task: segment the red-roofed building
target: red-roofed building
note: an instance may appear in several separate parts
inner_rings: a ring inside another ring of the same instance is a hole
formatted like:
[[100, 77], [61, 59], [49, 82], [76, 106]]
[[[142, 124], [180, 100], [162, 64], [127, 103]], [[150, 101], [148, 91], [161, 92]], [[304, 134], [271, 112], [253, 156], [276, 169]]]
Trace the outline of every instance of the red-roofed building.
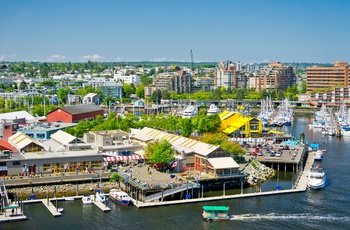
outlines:
[[14, 147], [8, 142], [3, 140], [0, 140], [0, 151], [5, 150], [9, 150], [13, 152], [16, 151]]

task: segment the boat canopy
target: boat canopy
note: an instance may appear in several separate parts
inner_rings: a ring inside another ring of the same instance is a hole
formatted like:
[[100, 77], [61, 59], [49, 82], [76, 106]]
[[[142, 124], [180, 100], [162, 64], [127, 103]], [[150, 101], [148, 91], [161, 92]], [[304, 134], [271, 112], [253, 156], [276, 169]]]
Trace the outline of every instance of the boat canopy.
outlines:
[[227, 206], [203, 206], [203, 210], [206, 211], [228, 211], [229, 209], [229, 207]]

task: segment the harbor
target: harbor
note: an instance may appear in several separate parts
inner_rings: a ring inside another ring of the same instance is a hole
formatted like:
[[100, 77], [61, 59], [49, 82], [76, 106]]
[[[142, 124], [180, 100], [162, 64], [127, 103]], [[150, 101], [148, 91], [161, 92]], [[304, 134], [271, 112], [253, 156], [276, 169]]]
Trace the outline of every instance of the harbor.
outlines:
[[[345, 138], [339, 139], [323, 139], [318, 130], [307, 129], [307, 125], [310, 121], [309, 116], [297, 116], [297, 123], [290, 128], [284, 128], [295, 134], [304, 132], [310, 142], [326, 143], [327, 153], [322, 163], [327, 170], [328, 180], [325, 188], [319, 191], [307, 190], [308, 171], [314, 160], [311, 151], [304, 165], [304, 170], [293, 188], [291, 181], [294, 174], [290, 171], [285, 172], [284, 167], [280, 167], [280, 175], [276, 174], [274, 178], [262, 185], [262, 193], [256, 187], [244, 188], [245, 193], [241, 194], [241, 189], [226, 189], [224, 196], [223, 190], [201, 196], [190, 199], [183, 199], [176, 202], [170, 201], [159, 201], [146, 203], [134, 201], [134, 207], [122, 207], [118, 204], [109, 200], [107, 205], [112, 211], [104, 212], [94, 205], [82, 205], [81, 200], [82, 196], [78, 196], [73, 202], [58, 198], [59, 206], [64, 208], [62, 216], [57, 218], [62, 226], [66, 226], [77, 218], [82, 218], [92, 226], [118, 226], [122, 228], [132, 227], [136, 229], [142, 229], [144, 225], [151, 226], [162, 224], [173, 224], [182, 228], [189, 224], [194, 226], [203, 224], [203, 220], [200, 214], [203, 205], [229, 205], [232, 213], [242, 215], [250, 213], [251, 218], [260, 218], [259, 224], [266, 227], [272, 218], [282, 221], [284, 225], [291, 227], [301, 222], [294, 218], [303, 218], [302, 223], [316, 223], [312, 220], [318, 217], [320, 222], [326, 225], [330, 222], [335, 223], [339, 226], [345, 226], [350, 220], [346, 219], [347, 214], [339, 210], [343, 202], [332, 202], [328, 199], [323, 199], [324, 196], [334, 196], [341, 200], [342, 194], [339, 189], [347, 190], [340, 182], [344, 177], [342, 171], [346, 169], [345, 150], [350, 144], [349, 140]], [[24, 222], [29, 227], [40, 221], [43, 226], [49, 225], [55, 219], [42, 203], [28, 200], [25, 204], [25, 215], [31, 219]], [[233, 227], [232, 223], [237, 227], [245, 225], [246, 221], [238, 221], [228, 222], [229, 226]], [[186, 221], [186, 225], [181, 224], [181, 220], [187, 216], [193, 216]], [[11, 223], [11, 226], [24, 226], [21, 221]], [[317, 209], [308, 212], [303, 209], [310, 206]], [[328, 211], [337, 210], [337, 214], [329, 216]], [[131, 224], [126, 221], [131, 218], [136, 220]], [[281, 190], [276, 190], [277, 182], [281, 186]], [[94, 223], [87, 220], [94, 215]], [[170, 180], [169, 173], [163, 179]], [[327, 210], [318, 209], [326, 205]], [[55, 204], [55, 200], [51, 197], [51, 203]], [[82, 227], [83, 223], [78, 223], [77, 227]], [[4, 229], [11, 227], [4, 224]], [[159, 174], [153, 174], [153, 179]], [[286, 173], [288, 179], [284, 179]], [[293, 207], [286, 210], [285, 207]], [[172, 222], [176, 220], [176, 225]], [[205, 223], [210, 225], [215, 224]]]

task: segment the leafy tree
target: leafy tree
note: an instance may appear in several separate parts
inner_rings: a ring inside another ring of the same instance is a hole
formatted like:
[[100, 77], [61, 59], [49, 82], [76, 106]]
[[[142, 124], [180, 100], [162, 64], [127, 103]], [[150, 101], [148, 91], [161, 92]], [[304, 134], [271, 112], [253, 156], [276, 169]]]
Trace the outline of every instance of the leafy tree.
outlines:
[[21, 90], [27, 89], [26, 88], [26, 84], [24, 80], [20, 83], [19, 88]]
[[39, 67], [40, 71], [40, 77], [43, 78], [47, 78], [48, 76], [48, 71], [49, 73], [48, 68], [48, 64], [45, 62], [39, 65], [41, 66]]
[[130, 97], [131, 94], [135, 93], [135, 87], [131, 84], [123, 84], [123, 88], [125, 95], [125, 97]]
[[110, 182], [114, 182], [119, 181], [119, 174], [115, 172], [111, 174], [113, 175], [110, 176]]
[[306, 81], [303, 81], [301, 85], [301, 89], [300, 93], [304, 93], [302, 94], [306, 93], [307, 86]]
[[284, 98], [284, 92], [283, 91], [279, 91], [278, 94], [278, 100], [283, 100]]
[[162, 90], [161, 93], [161, 98], [165, 100], [169, 100], [170, 98], [170, 94], [168, 90]]
[[181, 125], [180, 123], [181, 131], [181, 135], [185, 137], [189, 137], [193, 131], [193, 128], [191, 119], [187, 118], [185, 118], [181, 120]]
[[211, 95], [213, 100], [220, 100], [221, 99], [221, 95], [222, 93], [220, 89], [216, 89], [212, 91]]
[[69, 88], [60, 88], [57, 93], [57, 95], [61, 102], [66, 103], [66, 99], [69, 92], [70, 91]]
[[145, 154], [145, 158], [149, 160], [151, 163], [158, 164], [164, 164], [173, 160], [174, 160], [174, 150], [168, 140], [163, 139], [165, 140], [151, 142], [144, 148]]
[[140, 82], [144, 85], [146, 86], [151, 84], [153, 82], [152, 78], [146, 75], [140, 75]]
[[245, 93], [244, 89], [240, 89], [242, 88], [238, 89], [237, 88], [236, 94], [236, 98], [237, 100], [241, 100], [245, 98]]
[[142, 84], [138, 84], [136, 89], [136, 93], [137, 97], [142, 98], [144, 98], [144, 87], [146, 87]]
[[151, 98], [152, 98], [152, 101], [157, 104], [160, 104], [160, 102], [162, 98], [162, 94], [160, 89], [158, 89], [154, 91]]

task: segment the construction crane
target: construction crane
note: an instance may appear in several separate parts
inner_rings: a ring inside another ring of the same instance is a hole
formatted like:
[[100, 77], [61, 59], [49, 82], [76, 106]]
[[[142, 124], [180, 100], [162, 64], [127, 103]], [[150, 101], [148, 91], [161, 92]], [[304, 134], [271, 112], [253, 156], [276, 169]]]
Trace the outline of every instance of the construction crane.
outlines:
[[191, 56], [191, 68], [193, 72], [194, 70], [194, 63], [193, 54], [192, 50], [190, 50]]

